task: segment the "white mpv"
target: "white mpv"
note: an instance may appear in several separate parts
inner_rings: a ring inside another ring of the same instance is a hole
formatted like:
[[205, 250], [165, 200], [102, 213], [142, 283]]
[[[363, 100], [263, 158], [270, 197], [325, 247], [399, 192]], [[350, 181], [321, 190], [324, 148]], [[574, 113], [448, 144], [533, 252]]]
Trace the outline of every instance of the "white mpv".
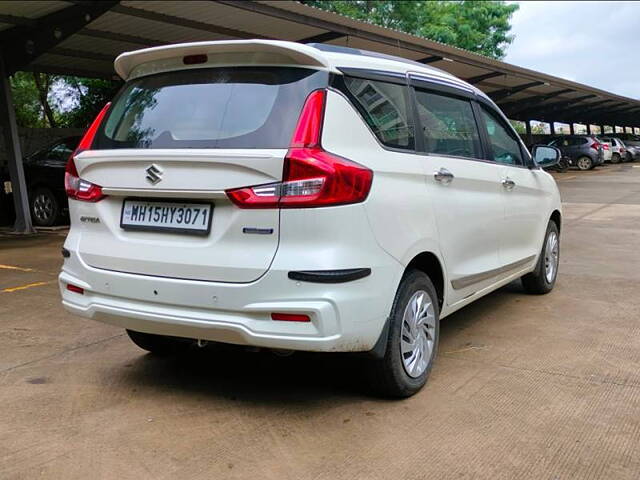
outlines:
[[139, 347], [163, 355], [210, 341], [288, 351], [367, 352], [373, 385], [391, 396], [410, 396], [425, 384], [437, 351], [440, 319], [519, 277], [528, 292], [545, 293], [553, 288], [558, 270], [561, 205], [555, 181], [539, 165], [556, 163], [560, 152], [552, 147], [538, 147], [530, 154], [497, 106], [478, 89], [442, 71], [404, 59], [335, 46], [274, 41], [251, 40], [192, 43], [145, 49], [119, 55], [114, 69], [126, 82], [118, 96], [100, 112], [69, 161], [65, 180], [71, 220], [59, 282], [64, 308], [78, 315], [122, 327]]

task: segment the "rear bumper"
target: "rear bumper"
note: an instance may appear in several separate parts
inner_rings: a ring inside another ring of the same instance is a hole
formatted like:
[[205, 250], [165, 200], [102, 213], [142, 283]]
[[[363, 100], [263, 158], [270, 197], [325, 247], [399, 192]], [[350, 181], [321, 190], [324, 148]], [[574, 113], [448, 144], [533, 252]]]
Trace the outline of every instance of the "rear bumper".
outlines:
[[[303, 282], [288, 278], [288, 271], [272, 269], [255, 282], [240, 284], [186, 280], [130, 274], [97, 269], [86, 265], [72, 249], [71, 254], [65, 262], [59, 281], [63, 305], [69, 311], [80, 316], [136, 331], [236, 344], [273, 348], [312, 351], [367, 351], [373, 348], [381, 332], [392, 303], [397, 282], [402, 274], [402, 266], [389, 257], [385, 258], [388, 264], [371, 266], [371, 274], [366, 277], [344, 283], [326, 284]], [[271, 312], [286, 313], [304, 313], [310, 316], [311, 322], [288, 322], [271, 320]], [[84, 294], [77, 294], [66, 289], [68, 283], [84, 288]]]

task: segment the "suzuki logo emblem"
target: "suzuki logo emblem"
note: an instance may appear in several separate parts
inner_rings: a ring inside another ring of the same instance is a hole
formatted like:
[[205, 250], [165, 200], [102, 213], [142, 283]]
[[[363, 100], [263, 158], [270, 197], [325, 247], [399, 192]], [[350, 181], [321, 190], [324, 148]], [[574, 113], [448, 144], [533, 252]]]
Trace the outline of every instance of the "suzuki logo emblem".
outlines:
[[145, 169], [147, 174], [146, 179], [148, 181], [153, 185], [159, 183], [162, 179], [163, 170], [154, 163]]

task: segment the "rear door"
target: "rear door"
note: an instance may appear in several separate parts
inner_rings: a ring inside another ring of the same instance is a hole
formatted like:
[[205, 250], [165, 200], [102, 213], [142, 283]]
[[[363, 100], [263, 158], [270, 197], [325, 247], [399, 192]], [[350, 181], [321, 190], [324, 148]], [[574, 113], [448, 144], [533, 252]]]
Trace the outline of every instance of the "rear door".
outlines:
[[249, 282], [258, 278], [268, 269], [278, 247], [279, 235], [279, 209], [245, 210], [232, 205], [224, 193], [226, 189], [277, 182], [282, 179], [283, 163], [293, 130], [307, 95], [314, 89], [327, 86], [327, 72], [295, 67], [226, 67], [222, 68], [202, 68], [149, 75], [129, 82], [115, 100], [91, 150], [75, 156], [75, 164], [81, 177], [102, 187], [108, 197], [95, 204], [75, 204], [81, 232], [78, 250], [83, 260], [92, 267], [139, 274], [227, 282]]
[[448, 88], [443, 88], [412, 77], [411, 81], [414, 87], [417, 122], [417, 147], [423, 152], [426, 186], [433, 207], [439, 235], [440, 246], [450, 281], [448, 303], [454, 304], [494, 282], [499, 269], [499, 235], [504, 219], [504, 208], [501, 194], [499, 165], [485, 160], [471, 98]]

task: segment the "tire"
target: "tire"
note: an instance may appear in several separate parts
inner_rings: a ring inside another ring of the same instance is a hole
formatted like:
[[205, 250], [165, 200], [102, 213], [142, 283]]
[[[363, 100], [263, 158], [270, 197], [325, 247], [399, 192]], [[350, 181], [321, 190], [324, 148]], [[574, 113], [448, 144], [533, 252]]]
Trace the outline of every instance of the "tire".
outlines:
[[[384, 357], [380, 359], [370, 360], [369, 371], [369, 379], [374, 389], [385, 396], [400, 398], [408, 397], [418, 392], [425, 384], [433, 366], [433, 362], [436, 356], [439, 338], [439, 307], [435, 288], [427, 275], [417, 270], [410, 270], [405, 273], [396, 294], [389, 318], [389, 328]], [[421, 295], [423, 308], [417, 308], [425, 316], [418, 316], [418, 327], [417, 344], [410, 348], [411, 337], [416, 338], [413, 307], [419, 307]], [[408, 349], [403, 353], [403, 345]]]
[[182, 338], [159, 335], [140, 332], [130, 330], [126, 330], [129, 337], [135, 345], [155, 355], [164, 356], [174, 355], [182, 352], [186, 350], [192, 342], [191, 340]]
[[582, 156], [577, 159], [576, 164], [579, 169], [583, 171], [589, 170], [593, 168], [594, 167], [594, 163], [590, 157], [586, 156]]
[[525, 291], [531, 294], [548, 294], [554, 287], [556, 282], [559, 264], [560, 253], [559, 234], [557, 225], [554, 221], [550, 221], [547, 228], [543, 244], [535, 270], [532, 272], [523, 276], [521, 280]]
[[556, 171], [560, 173], [564, 173], [568, 170], [569, 166], [569, 164], [568, 160], [564, 157], [562, 157], [559, 161], [556, 167]]
[[612, 154], [611, 163], [615, 164], [620, 163], [622, 159], [618, 153], [614, 153]]
[[46, 227], [55, 225], [59, 218], [61, 210], [59, 202], [51, 190], [45, 187], [41, 187], [36, 189], [30, 199], [30, 205], [32, 220], [35, 225]]

